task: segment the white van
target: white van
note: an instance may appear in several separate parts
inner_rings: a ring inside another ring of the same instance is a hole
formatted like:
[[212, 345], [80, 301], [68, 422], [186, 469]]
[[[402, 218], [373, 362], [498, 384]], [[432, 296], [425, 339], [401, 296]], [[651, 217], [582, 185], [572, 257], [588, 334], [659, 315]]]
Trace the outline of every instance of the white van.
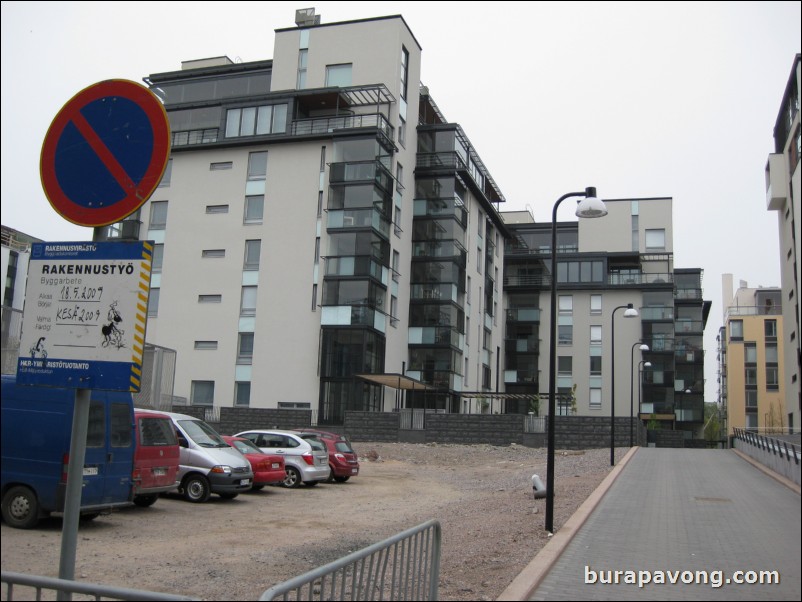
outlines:
[[178, 475], [179, 485], [178, 491], [190, 502], [206, 502], [212, 492], [227, 500], [236, 497], [239, 493], [250, 490], [253, 484], [253, 473], [250, 463], [239, 451], [228, 445], [214, 429], [203, 421], [188, 415], [166, 412], [159, 412], [170, 417], [176, 430], [180, 448], [180, 463]]

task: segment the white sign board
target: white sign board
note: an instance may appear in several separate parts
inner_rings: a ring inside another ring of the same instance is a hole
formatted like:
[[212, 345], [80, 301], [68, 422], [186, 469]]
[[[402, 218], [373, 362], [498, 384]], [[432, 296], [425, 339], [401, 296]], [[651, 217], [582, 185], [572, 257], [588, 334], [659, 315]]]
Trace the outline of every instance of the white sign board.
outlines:
[[145, 336], [153, 244], [145, 241], [128, 242], [77, 242], [35, 243], [31, 247], [17, 376], [18, 384], [139, 392]]

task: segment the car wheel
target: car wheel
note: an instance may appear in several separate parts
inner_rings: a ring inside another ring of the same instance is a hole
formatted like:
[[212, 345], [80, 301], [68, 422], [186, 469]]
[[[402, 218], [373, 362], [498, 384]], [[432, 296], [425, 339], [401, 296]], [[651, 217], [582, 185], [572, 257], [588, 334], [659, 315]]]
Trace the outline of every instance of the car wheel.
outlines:
[[301, 477], [300, 473], [296, 468], [292, 467], [286, 467], [285, 472], [285, 478], [283, 482], [282, 481], [282, 486], [288, 488], [298, 488], [301, 482]]
[[191, 475], [184, 480], [183, 487], [183, 494], [186, 500], [195, 503], [202, 503], [208, 501], [211, 494], [210, 486], [208, 481], [203, 475]]
[[9, 526], [22, 529], [29, 529], [35, 527], [39, 520], [39, 504], [35, 493], [27, 487], [23, 486], [15, 486], [8, 491], [3, 498], [2, 503], [2, 517]]
[[79, 520], [83, 523], [90, 522], [94, 520], [100, 516], [100, 513], [94, 512], [95, 513], [90, 513], [80, 514]]
[[148, 507], [152, 505], [158, 500], [159, 494], [149, 494], [147, 495], [138, 495], [134, 497], [134, 504], [140, 507]]
[[333, 469], [330, 464], [330, 469], [328, 477], [326, 481], [327, 483], [331, 483], [335, 481], [335, 476], [334, 469]]
[[304, 484], [308, 487], [312, 487], [318, 485], [318, 481], [305, 481]]
[[238, 495], [238, 493], [220, 493], [219, 496], [220, 497], [227, 500], [236, 498]]
[[349, 480], [350, 478], [350, 476], [336, 476], [338, 477], [334, 477], [334, 480], [339, 483], [343, 483]]

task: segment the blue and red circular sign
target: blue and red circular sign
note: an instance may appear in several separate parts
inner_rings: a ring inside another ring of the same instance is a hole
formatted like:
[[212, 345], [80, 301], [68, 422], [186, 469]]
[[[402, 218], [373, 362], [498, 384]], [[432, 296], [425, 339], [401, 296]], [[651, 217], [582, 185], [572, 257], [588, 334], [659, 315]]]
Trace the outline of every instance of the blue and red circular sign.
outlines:
[[79, 225], [93, 227], [118, 222], [138, 209], [158, 187], [166, 167], [170, 149], [170, 130], [166, 113], [160, 100], [144, 86], [128, 80], [106, 80], [84, 89], [67, 102], [54, 119], [46, 135], [40, 158], [40, 173], [45, 194], [53, 208], [67, 220]]

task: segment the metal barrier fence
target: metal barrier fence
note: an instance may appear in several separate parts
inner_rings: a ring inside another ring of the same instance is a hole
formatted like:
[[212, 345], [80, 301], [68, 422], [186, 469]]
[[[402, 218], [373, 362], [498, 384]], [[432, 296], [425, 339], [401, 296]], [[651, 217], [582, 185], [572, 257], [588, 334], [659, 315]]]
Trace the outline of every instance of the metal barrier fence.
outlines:
[[438, 521], [431, 520], [328, 564], [272, 587], [262, 593], [259, 600], [350, 600], [357, 601], [380, 600], [439, 600], [439, 580], [441, 545], [441, 527]]
[[524, 416], [524, 433], [545, 433], [547, 425], [547, 417], [543, 416], [535, 416], [531, 414]]
[[802, 455], [802, 447], [799, 445], [780, 438], [771, 437], [747, 430], [736, 427], [733, 431], [735, 437], [765, 451], [770, 452], [778, 456], [784, 457], [790, 461], [792, 460], [799, 466]]
[[[42, 576], [29, 575], [13, 572], [1, 571], [0, 576], [0, 582], [5, 585], [4, 600], [13, 601], [15, 593], [14, 585], [26, 588], [19, 593], [19, 600], [41, 600], [43, 591], [52, 591], [58, 593], [58, 599], [70, 600], [72, 594], [80, 594], [90, 596], [96, 600], [107, 599], [111, 600], [172, 601], [192, 601], [201, 599], [194, 597], [95, 584]], [[32, 587], [35, 591], [34, 597], [28, 589]]]

